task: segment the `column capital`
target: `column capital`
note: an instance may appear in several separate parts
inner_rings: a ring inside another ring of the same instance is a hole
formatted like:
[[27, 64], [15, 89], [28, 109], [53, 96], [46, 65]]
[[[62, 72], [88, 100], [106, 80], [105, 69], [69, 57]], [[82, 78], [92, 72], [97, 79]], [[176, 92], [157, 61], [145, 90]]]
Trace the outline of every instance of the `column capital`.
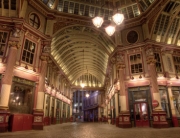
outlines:
[[48, 61], [49, 60], [49, 56], [47, 55], [41, 55], [40, 58], [42, 61]]
[[155, 60], [154, 56], [148, 56], [146, 60], [147, 62], [147, 64], [155, 64], [156, 62], [156, 58]]
[[125, 64], [121, 62], [117, 63], [116, 66], [117, 70], [123, 70], [125, 68]]
[[14, 47], [18, 49], [20, 48], [19, 42], [17, 41], [9, 41], [8, 43], [9, 47]]

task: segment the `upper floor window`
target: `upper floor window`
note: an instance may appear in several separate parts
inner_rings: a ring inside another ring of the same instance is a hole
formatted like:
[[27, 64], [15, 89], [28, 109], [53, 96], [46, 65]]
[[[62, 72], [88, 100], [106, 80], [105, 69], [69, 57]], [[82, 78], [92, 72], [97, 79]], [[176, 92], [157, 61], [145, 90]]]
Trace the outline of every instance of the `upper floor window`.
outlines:
[[16, 0], [11, 0], [11, 10], [16, 10]]
[[40, 20], [38, 16], [34, 13], [33, 12], [30, 16], [30, 25], [35, 28], [38, 29], [40, 26]]
[[4, 0], [4, 9], [9, 9], [9, 0]]
[[154, 56], [156, 60], [156, 71], [158, 72], [162, 72], [162, 66], [161, 62], [160, 55], [159, 53], [154, 53]]
[[180, 74], [180, 57], [178, 56], [173, 56], [174, 64], [176, 73]]
[[27, 39], [26, 38], [23, 51], [22, 60], [23, 61], [30, 64], [33, 64], [33, 61], [35, 52], [36, 44], [32, 42]]
[[136, 55], [132, 55], [131, 54], [130, 59], [131, 73], [134, 74], [135, 73], [139, 73], [143, 72], [143, 70], [142, 59], [141, 54], [134, 54]]
[[6, 32], [0, 32], [0, 55], [1, 57], [4, 53], [7, 39], [8, 33]]

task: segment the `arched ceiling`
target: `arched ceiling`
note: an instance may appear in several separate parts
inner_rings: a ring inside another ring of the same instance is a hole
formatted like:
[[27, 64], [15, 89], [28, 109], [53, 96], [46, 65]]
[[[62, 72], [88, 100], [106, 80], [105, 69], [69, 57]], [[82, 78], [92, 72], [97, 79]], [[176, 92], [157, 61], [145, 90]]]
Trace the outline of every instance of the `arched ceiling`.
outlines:
[[115, 44], [111, 41], [107, 35], [103, 33], [98, 31], [94, 28], [78, 25], [72, 25], [74, 26], [69, 26], [64, 28], [60, 30], [55, 34], [54, 34], [51, 45], [51, 54], [54, 59], [66, 75], [73, 85], [79, 79], [88, 74], [90, 74], [90, 77], [93, 78], [98, 81], [97, 84], [102, 86], [104, 83], [105, 78], [106, 74], [106, 70], [109, 56], [113, 51], [115, 47]]
[[156, 19], [156, 21], [153, 26], [154, 26], [152, 31], [151, 34], [152, 39], [158, 41], [156, 42], [161, 42], [169, 44], [171, 44], [175, 45], [180, 46], [180, 0], [175, 0], [177, 1], [171, 0], [169, 0], [165, 6], [164, 6], [159, 14]]

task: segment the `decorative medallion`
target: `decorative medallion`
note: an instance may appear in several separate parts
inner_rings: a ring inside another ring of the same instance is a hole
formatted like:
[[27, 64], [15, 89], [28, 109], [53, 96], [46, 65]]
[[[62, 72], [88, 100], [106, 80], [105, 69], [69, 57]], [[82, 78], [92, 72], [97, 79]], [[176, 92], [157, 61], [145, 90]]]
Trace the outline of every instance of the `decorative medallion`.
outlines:
[[42, 116], [35, 116], [34, 118], [34, 122], [42, 122]]
[[166, 121], [166, 120], [165, 116], [160, 116], [160, 121]]
[[137, 32], [133, 30], [134, 31], [130, 31], [127, 35], [127, 41], [132, 44], [133, 43], [137, 42], [138, 38], [138, 33]]
[[129, 117], [124, 117], [124, 121], [127, 122], [129, 121]]
[[158, 116], [155, 116], [153, 117], [154, 121], [158, 121]]

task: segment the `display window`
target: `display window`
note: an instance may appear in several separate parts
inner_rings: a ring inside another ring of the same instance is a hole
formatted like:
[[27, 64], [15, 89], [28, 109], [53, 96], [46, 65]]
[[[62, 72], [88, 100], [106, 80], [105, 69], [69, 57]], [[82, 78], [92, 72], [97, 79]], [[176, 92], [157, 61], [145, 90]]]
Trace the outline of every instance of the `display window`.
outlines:
[[34, 92], [34, 87], [35, 83], [34, 82], [23, 79], [16, 77], [14, 77], [13, 80], [13, 82], [10, 95], [9, 102], [9, 109], [11, 113], [18, 113], [31, 114], [32, 112], [33, 106], [34, 100], [33, 102]]
[[177, 117], [180, 117], [180, 87], [172, 87], [173, 101], [176, 114]]
[[45, 105], [44, 106], [45, 110], [44, 117], [48, 117], [49, 115], [49, 110], [50, 100], [50, 96], [48, 95], [44, 95], [46, 96], [45, 99]]
[[167, 90], [165, 86], [159, 86], [159, 91], [161, 100], [161, 104], [162, 108], [166, 113], [166, 117], [169, 118], [170, 118], [170, 110], [169, 106], [170, 108], [169, 104]]
[[60, 101], [58, 99], [56, 102], [56, 122], [59, 123], [60, 119]]

